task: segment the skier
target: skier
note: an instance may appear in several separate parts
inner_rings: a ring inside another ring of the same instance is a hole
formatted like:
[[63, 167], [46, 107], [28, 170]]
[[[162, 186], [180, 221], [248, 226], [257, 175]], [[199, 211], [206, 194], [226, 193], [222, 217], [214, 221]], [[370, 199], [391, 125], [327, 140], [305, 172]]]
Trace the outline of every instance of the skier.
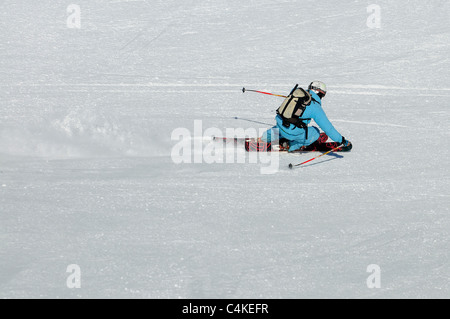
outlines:
[[[295, 87], [282, 105], [277, 111], [276, 121], [277, 125], [265, 132], [260, 139], [260, 142], [271, 143], [276, 139], [272, 136], [274, 129], [278, 129], [281, 149], [286, 149], [290, 152], [301, 150], [315, 150], [319, 144], [325, 143], [329, 137], [336, 142], [336, 146], [342, 145], [342, 151], [350, 151], [352, 147], [351, 142], [347, 140], [335, 129], [322, 108], [322, 100], [325, 96], [327, 92], [326, 85], [320, 81], [314, 81], [310, 83], [307, 91]], [[318, 127], [308, 125], [312, 118], [325, 133], [321, 133]], [[291, 107], [290, 114], [288, 110], [293, 98], [298, 98], [294, 101], [295, 106]], [[298, 102], [303, 105], [298, 107]]]

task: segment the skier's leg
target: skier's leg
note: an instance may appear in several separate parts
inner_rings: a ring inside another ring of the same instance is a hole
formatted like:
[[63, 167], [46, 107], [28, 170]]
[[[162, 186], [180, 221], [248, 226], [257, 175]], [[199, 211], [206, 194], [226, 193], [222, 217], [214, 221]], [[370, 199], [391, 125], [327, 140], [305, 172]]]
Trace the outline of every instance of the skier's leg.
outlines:
[[320, 133], [320, 135], [318, 139], [314, 142], [311, 144], [307, 146], [304, 146], [303, 149], [305, 151], [311, 151], [320, 150], [324, 149], [324, 146], [327, 145], [326, 143], [328, 139], [328, 136], [325, 134], [327, 133]]
[[313, 127], [308, 127], [308, 139], [305, 140], [304, 145], [305, 146], [306, 146], [310, 145], [318, 140], [320, 136], [320, 131], [317, 127], [311, 126]]
[[308, 127], [308, 137], [309, 138], [305, 139], [305, 135], [303, 134], [299, 136], [294, 140], [291, 141], [289, 150], [290, 152], [298, 150], [303, 147], [306, 146], [310, 145], [320, 138], [320, 132], [318, 128], [314, 127]]
[[271, 143], [274, 139], [277, 139], [276, 135], [275, 137], [274, 134], [275, 130], [278, 130], [278, 127], [276, 126], [273, 127], [264, 132], [260, 139], [260, 141], [267, 143]]

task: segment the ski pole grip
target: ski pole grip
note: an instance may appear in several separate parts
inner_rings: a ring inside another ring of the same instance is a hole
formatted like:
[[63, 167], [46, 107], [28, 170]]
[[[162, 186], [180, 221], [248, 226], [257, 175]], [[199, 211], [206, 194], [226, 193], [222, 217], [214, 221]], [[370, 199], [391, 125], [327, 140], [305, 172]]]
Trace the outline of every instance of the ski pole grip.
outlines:
[[291, 91], [289, 95], [292, 95], [297, 88], [298, 88], [299, 84], [296, 84], [295, 86]]

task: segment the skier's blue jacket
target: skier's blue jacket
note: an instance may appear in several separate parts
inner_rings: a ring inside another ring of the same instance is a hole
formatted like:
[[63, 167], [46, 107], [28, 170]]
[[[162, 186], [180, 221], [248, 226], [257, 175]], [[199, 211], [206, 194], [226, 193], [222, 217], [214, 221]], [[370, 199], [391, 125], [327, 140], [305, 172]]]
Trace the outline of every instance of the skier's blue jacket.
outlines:
[[[279, 131], [280, 138], [284, 138], [290, 141], [290, 151], [297, 150], [303, 146], [307, 146], [315, 142], [320, 137], [320, 131], [317, 127], [311, 126], [308, 127], [308, 138], [306, 139], [305, 128], [300, 128], [292, 124], [291, 124], [289, 128], [283, 126], [283, 120], [279, 114], [276, 118], [277, 125], [263, 134], [262, 141], [271, 142], [272, 140], [273, 129], [278, 129]], [[326, 115], [321, 105], [321, 98], [314, 92], [310, 90], [308, 91], [311, 95], [312, 99], [311, 105], [307, 106], [303, 115], [299, 118], [304, 119], [310, 118], [314, 120], [321, 129], [334, 141], [340, 143], [342, 140], [342, 136], [334, 127]], [[304, 123], [309, 124], [312, 120], [305, 120]]]

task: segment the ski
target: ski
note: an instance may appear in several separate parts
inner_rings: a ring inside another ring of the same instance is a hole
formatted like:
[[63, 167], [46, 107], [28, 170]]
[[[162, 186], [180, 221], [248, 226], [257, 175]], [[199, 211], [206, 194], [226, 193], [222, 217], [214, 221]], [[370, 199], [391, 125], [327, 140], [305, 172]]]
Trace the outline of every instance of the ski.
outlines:
[[[273, 152], [286, 153], [288, 152], [288, 148], [285, 143], [282, 142], [281, 145], [277, 144], [277, 145], [269, 143], [261, 142], [251, 139], [247, 139], [245, 142], [245, 150], [248, 152]], [[352, 145], [339, 147], [340, 144], [335, 142], [327, 142], [323, 143], [315, 143], [292, 152], [291, 153], [321, 152], [327, 152], [332, 150], [335, 152], [348, 152], [352, 149]]]
[[212, 140], [215, 141], [220, 142], [224, 142], [224, 143], [233, 141], [234, 142], [244, 142], [249, 139], [248, 138], [230, 137], [220, 137], [212, 136]]
[[[260, 142], [253, 138], [227, 137], [219, 137], [213, 136], [212, 139], [213, 141], [225, 144], [229, 144], [231, 143], [236, 145], [241, 143], [245, 143], [245, 150], [248, 152], [269, 152], [288, 153], [289, 147], [287, 141], [281, 139], [279, 144], [274, 144], [270, 143]], [[334, 152], [349, 152], [352, 148], [351, 144], [346, 147], [342, 147], [338, 148], [340, 144], [335, 142], [317, 142], [310, 145], [295, 151], [290, 152], [293, 153], [321, 152], [327, 152], [334, 149]]]

